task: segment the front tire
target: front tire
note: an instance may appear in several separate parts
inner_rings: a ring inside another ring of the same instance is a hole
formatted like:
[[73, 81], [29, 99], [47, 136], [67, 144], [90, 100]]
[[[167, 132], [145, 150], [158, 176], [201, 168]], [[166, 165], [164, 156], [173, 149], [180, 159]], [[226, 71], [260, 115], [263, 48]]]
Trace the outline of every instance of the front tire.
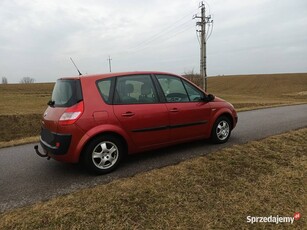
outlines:
[[217, 119], [212, 128], [211, 135], [211, 139], [213, 143], [217, 144], [221, 144], [227, 142], [231, 134], [231, 124], [230, 119], [224, 116], [222, 116]]
[[119, 164], [124, 154], [124, 150], [122, 142], [118, 138], [108, 135], [104, 135], [99, 137], [98, 137], [91, 141], [86, 148], [84, 154], [83, 161], [86, 168], [91, 172], [99, 175], [108, 173], [114, 170]]

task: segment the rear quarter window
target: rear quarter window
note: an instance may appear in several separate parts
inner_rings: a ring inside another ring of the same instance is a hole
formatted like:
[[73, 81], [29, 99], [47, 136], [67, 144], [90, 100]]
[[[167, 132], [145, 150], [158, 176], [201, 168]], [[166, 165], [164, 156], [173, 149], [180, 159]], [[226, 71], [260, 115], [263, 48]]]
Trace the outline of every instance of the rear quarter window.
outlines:
[[54, 101], [54, 106], [57, 107], [69, 107], [74, 105], [81, 101], [83, 99], [82, 94], [81, 88], [81, 84], [79, 80], [66, 80], [59, 79], [56, 83], [53, 90], [52, 97], [52, 101]]
[[96, 82], [98, 90], [101, 95], [103, 99], [107, 104], [111, 104], [112, 103], [111, 92], [111, 87], [114, 80], [114, 78], [110, 78], [106, 79], [100, 80]]

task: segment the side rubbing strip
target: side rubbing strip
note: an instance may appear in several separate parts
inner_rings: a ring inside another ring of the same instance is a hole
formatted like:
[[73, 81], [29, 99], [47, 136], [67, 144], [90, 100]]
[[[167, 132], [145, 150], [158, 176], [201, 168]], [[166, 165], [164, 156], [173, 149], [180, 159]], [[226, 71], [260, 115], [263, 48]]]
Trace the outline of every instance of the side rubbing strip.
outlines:
[[162, 126], [158, 127], [148, 128], [140, 129], [132, 130], [132, 132], [142, 132], [153, 131], [164, 130], [169, 129], [169, 126]]
[[208, 123], [207, 119], [206, 121], [203, 121], [191, 123], [182, 124], [172, 125], [170, 127], [171, 129], [176, 128], [186, 127], [190, 126], [194, 126]]
[[206, 120], [197, 122], [189, 123], [179, 124], [168, 126], [164, 126], [148, 128], [132, 130], [132, 132], [143, 132], [156, 131], [170, 129], [180, 128], [184, 127], [200, 125], [208, 123], [208, 121]]

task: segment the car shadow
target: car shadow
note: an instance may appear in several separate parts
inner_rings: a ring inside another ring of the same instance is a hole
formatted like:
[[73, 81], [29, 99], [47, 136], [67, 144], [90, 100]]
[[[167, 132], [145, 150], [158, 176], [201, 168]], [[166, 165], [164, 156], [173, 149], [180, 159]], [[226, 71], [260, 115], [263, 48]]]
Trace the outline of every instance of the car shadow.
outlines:
[[45, 164], [50, 163], [49, 167], [45, 167], [45, 171], [46, 171], [60, 175], [65, 178], [73, 178], [73, 181], [82, 178], [95, 178], [94, 181], [99, 182], [108, 182], [116, 178], [120, 178], [132, 176], [138, 173], [148, 171], [156, 168], [160, 168], [171, 165], [177, 164], [183, 161], [207, 154], [232, 145], [235, 140], [230, 141], [225, 144], [216, 145], [211, 143], [210, 140], [200, 140], [179, 144], [168, 147], [160, 148], [156, 150], [142, 152], [137, 154], [128, 155], [115, 171], [104, 175], [99, 176], [90, 173], [83, 167], [82, 163], [74, 164], [59, 162], [53, 160], [51, 164], [48, 160]]

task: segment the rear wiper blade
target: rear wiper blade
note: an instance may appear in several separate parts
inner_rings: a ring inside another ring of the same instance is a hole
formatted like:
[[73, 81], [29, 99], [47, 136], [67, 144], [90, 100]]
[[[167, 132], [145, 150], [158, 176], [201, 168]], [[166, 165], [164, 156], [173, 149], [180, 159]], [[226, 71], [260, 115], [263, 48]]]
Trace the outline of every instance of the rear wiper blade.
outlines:
[[55, 102], [55, 101], [50, 100], [47, 104], [47, 105], [52, 106], [54, 106]]

